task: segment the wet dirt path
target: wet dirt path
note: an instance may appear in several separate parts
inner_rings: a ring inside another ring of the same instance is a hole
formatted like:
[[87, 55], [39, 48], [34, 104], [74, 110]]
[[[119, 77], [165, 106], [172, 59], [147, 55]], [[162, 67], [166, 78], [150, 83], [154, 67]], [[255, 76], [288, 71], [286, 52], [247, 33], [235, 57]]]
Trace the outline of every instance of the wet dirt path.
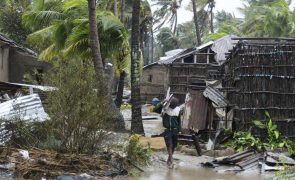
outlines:
[[199, 157], [186, 155], [178, 152], [174, 155], [174, 162], [175, 166], [174, 169], [167, 169], [165, 161], [167, 157], [165, 152], [157, 152], [153, 155], [152, 164], [145, 168], [145, 172], [141, 173], [139, 177], [129, 177], [125, 179], [130, 180], [262, 180], [266, 178], [271, 176], [271, 174], [262, 175], [261, 176], [257, 170], [248, 171], [237, 174], [230, 172], [224, 172], [224, 169], [230, 169], [230, 167], [210, 169], [211, 168], [204, 168], [201, 166], [201, 162], [211, 161], [213, 159], [212, 157], [204, 156]]

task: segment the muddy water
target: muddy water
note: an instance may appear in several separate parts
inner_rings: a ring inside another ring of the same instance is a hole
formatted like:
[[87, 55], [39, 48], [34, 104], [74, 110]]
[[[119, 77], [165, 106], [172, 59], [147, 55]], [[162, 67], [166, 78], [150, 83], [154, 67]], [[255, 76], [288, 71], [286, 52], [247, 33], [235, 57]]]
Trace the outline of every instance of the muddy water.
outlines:
[[[122, 179], [133, 180], [261, 180], [266, 179], [257, 172], [251, 172], [245, 173], [238, 175], [231, 173], [219, 173], [211, 169], [202, 168], [200, 164], [202, 162], [212, 161], [214, 159], [210, 157], [201, 156], [203, 157], [189, 156], [185, 155], [178, 152], [173, 156], [177, 159], [176, 164], [176, 168], [171, 170], [167, 169], [166, 164], [167, 155], [166, 151], [162, 152], [158, 152], [154, 155], [155, 157], [152, 162], [152, 165], [148, 168], [138, 177], [125, 177]], [[149, 137], [152, 135], [157, 135], [163, 132], [162, 121], [160, 116], [155, 114], [147, 114], [155, 117], [151, 119], [143, 120], [143, 124], [146, 136]], [[122, 112], [124, 117], [126, 129], [130, 129], [131, 125], [131, 110], [125, 110]]]
[[132, 178], [130, 176], [130, 180], [182, 180], [262, 180], [265, 178], [259, 175], [250, 175], [253, 173], [249, 173], [241, 175], [218, 173], [212, 170], [203, 168], [197, 168], [199, 169], [191, 168], [180, 168], [171, 170], [164, 171], [160, 171], [148, 172], [143, 173], [140, 177]]

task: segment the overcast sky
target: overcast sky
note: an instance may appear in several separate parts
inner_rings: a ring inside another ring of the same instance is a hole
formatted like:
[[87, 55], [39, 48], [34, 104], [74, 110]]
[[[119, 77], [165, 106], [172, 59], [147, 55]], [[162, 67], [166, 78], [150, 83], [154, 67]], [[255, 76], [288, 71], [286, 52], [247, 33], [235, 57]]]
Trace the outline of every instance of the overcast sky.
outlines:
[[[242, 1], [238, 0], [215, 0], [216, 4], [215, 5], [215, 11], [219, 11], [224, 10], [228, 12], [234, 13], [236, 17], [242, 17], [241, 12], [240, 14], [237, 8], [239, 7], [243, 7], [243, 5]], [[187, 6], [191, 0], [183, 0], [182, 3], [182, 7], [178, 12], [178, 24], [180, 24], [184, 22], [189, 21], [192, 19], [193, 15], [191, 12], [187, 11], [184, 7], [188, 7]], [[154, 6], [152, 6], [152, 9], [153, 11], [157, 8]], [[295, 1], [294, 1], [291, 6], [292, 7], [294, 7], [295, 3]], [[150, 2], [152, 1], [150, 0], [149, 0]]]

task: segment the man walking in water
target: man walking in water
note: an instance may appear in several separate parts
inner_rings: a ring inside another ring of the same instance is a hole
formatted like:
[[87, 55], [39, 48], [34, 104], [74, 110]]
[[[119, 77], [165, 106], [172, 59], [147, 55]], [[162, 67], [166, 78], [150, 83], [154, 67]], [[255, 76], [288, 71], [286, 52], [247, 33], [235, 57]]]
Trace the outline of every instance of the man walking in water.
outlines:
[[[167, 109], [165, 109], [162, 113], [162, 119], [163, 125], [165, 128], [164, 135], [165, 143], [167, 148], [168, 154], [167, 164], [169, 168], [173, 168], [173, 154], [177, 145], [178, 135], [181, 129], [180, 112], [181, 108], [178, 105], [179, 102], [177, 98], [172, 97], [172, 98], [169, 105]], [[159, 112], [159, 109], [163, 109], [163, 105], [161, 103], [160, 107], [157, 107], [157, 111]]]

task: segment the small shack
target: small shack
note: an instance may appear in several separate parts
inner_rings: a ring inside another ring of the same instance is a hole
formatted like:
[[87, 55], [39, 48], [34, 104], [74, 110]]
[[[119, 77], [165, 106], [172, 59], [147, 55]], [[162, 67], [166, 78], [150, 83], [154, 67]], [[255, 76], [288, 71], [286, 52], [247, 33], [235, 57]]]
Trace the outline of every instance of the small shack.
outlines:
[[[283, 136], [295, 139], [295, 53], [295, 39], [273, 38], [236, 38], [238, 41], [233, 51], [232, 50], [228, 57], [228, 62], [224, 63], [226, 75], [224, 81], [224, 86], [232, 90], [227, 92], [228, 96], [226, 97], [235, 105], [234, 112], [234, 119], [236, 130], [248, 130], [253, 128], [253, 120], [257, 120], [266, 121], [265, 112], [269, 113], [272, 120], [278, 127]], [[266, 136], [265, 132], [254, 128], [252, 132], [259, 136]]]
[[[20, 83], [24, 83], [23, 80], [25, 74], [30, 74], [32, 78], [38, 82], [42, 83], [42, 78], [40, 74], [47, 72], [51, 66], [51, 64], [47, 62], [38, 60], [37, 54], [33, 51], [27, 48], [22, 47], [12, 40], [0, 33], [0, 81], [9, 82]], [[35, 70], [38, 73], [34, 73]]]
[[185, 100], [185, 96], [190, 89], [196, 90], [201, 89], [205, 89], [206, 85], [205, 81], [210, 80], [219, 80], [223, 75], [222, 69], [220, 68], [226, 59], [224, 54], [233, 48], [232, 38], [236, 36], [226, 36], [215, 41], [211, 41], [198, 47], [191, 48], [183, 50], [179, 50], [175, 55], [164, 58], [152, 64], [148, 65], [143, 68], [143, 74], [141, 86], [141, 95], [143, 102], [147, 102], [156, 97], [162, 99], [166, 91], [170, 86], [172, 94], [179, 99], [182, 104]]

